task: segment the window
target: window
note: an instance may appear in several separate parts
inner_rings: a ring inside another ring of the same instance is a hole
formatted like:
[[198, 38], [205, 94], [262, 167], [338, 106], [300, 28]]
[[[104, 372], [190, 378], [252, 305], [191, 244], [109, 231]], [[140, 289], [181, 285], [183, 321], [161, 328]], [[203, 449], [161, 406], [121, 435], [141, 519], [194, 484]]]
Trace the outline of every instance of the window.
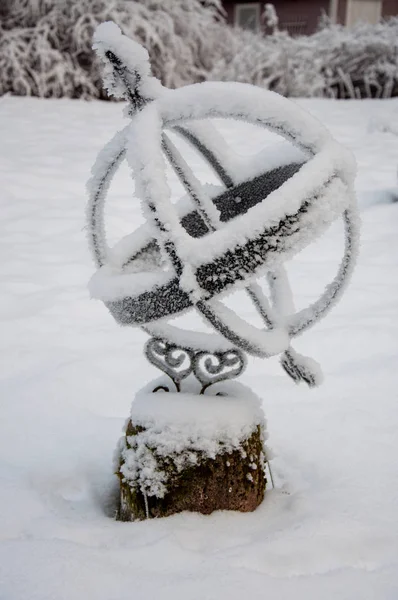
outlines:
[[351, 27], [358, 22], [377, 23], [381, 16], [381, 0], [348, 0], [347, 7], [346, 21], [348, 26]]
[[260, 3], [250, 3], [246, 4], [235, 4], [235, 25], [236, 25], [244, 29], [247, 29], [255, 32], [259, 31], [260, 25]]
[[296, 36], [305, 35], [307, 32], [307, 25], [308, 25], [306, 20], [294, 20], [296, 21], [282, 22], [280, 25], [280, 29], [287, 30], [290, 35], [294, 37]]

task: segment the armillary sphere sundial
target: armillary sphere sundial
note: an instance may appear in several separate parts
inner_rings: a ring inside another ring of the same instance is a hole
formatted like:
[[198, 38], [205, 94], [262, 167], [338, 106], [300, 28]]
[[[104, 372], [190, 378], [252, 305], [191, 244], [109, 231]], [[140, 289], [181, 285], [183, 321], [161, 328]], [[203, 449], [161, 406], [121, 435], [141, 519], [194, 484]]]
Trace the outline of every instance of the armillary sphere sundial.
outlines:
[[[147, 52], [108, 24], [106, 31], [98, 30], [95, 48], [105, 65], [108, 90], [116, 96], [128, 100], [129, 125], [117, 134], [101, 152], [93, 170], [88, 211], [89, 236], [98, 270], [90, 284], [93, 295], [102, 299], [118, 323], [140, 327], [151, 336], [146, 346], [146, 357], [171, 377], [178, 392], [184, 378], [193, 373], [202, 385], [202, 392], [215, 381], [238, 376], [245, 367], [247, 355], [266, 358], [280, 353], [282, 367], [297, 382], [304, 380], [312, 387], [320, 381], [316, 363], [292, 350], [291, 340], [320, 320], [340, 297], [352, 271], [358, 244], [358, 228], [353, 182], [355, 169], [351, 155], [335, 141], [319, 122], [295, 104], [274, 93], [248, 85], [235, 83], [202, 83], [175, 90], [165, 89], [152, 77]], [[289, 296], [290, 290], [283, 264], [320, 235], [337, 217], [342, 217], [345, 229], [345, 249], [337, 274], [319, 298], [304, 310], [287, 312], [280, 296]], [[243, 121], [278, 133], [297, 148], [295, 161], [285, 157], [260, 165], [249, 177], [240, 168], [231, 168], [230, 151], [209, 121], [216, 118]], [[105, 198], [113, 176], [123, 160], [127, 160], [135, 182], [135, 193], [141, 200], [148, 223], [110, 249], [106, 242], [103, 213]], [[218, 177], [222, 188], [212, 192], [197, 179], [174, 140], [178, 137], [191, 145]], [[240, 289], [246, 292], [262, 320], [261, 328], [251, 325], [223, 303], [223, 296]], [[196, 310], [213, 329], [213, 334], [185, 331], [172, 326], [168, 321], [190, 310]], [[188, 198], [173, 204], [166, 176], [167, 161], [186, 190]], [[263, 275], [268, 279], [269, 300], [258, 281]]]

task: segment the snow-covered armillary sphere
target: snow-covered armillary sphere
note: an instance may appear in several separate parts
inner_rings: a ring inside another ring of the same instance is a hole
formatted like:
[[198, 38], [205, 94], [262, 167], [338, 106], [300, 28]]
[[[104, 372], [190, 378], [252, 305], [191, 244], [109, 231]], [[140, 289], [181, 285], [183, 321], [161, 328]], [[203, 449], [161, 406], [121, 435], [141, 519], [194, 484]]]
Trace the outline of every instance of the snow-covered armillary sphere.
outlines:
[[[357, 250], [357, 220], [353, 181], [355, 170], [352, 156], [334, 140], [319, 122], [295, 104], [274, 93], [245, 84], [231, 83], [202, 83], [175, 90], [166, 89], [151, 76], [148, 55], [142, 47], [125, 37], [114, 24], [106, 23], [97, 29], [94, 47], [105, 64], [105, 84], [112, 95], [128, 100], [129, 125], [117, 134], [99, 155], [91, 178], [88, 220], [91, 244], [98, 269], [91, 282], [92, 295], [103, 300], [118, 323], [140, 327], [152, 336], [146, 347], [146, 357], [171, 377], [178, 391], [183, 379], [193, 373], [202, 385], [202, 393], [211, 383], [240, 375], [246, 363], [246, 354], [266, 358], [280, 353], [282, 367], [297, 382], [304, 380], [311, 386], [318, 384], [321, 376], [317, 363], [291, 349], [291, 339], [317, 322], [340, 297], [352, 270]], [[289, 301], [290, 290], [283, 264], [320, 235], [338, 216], [343, 218], [345, 230], [345, 250], [337, 275], [313, 304], [297, 312]], [[147, 220], [146, 224], [111, 248], [106, 243], [103, 213], [105, 197], [114, 173], [125, 158], [130, 166], [135, 183], [135, 194], [141, 198]], [[247, 164], [241, 164], [211, 123], [214, 118], [243, 121], [278, 133], [292, 144], [283, 143], [282, 151], [263, 153]], [[246, 291], [263, 322], [262, 328], [255, 327], [222, 303], [223, 296], [240, 289]], [[199, 181], [181, 154], [181, 139], [201, 155], [217, 176], [222, 187], [206, 186]], [[178, 329], [167, 322], [192, 309], [196, 310], [215, 331], [208, 334]], [[186, 190], [187, 196], [176, 203], [172, 202], [166, 173], [168, 162]], [[269, 299], [258, 281], [261, 275], [268, 279]]]

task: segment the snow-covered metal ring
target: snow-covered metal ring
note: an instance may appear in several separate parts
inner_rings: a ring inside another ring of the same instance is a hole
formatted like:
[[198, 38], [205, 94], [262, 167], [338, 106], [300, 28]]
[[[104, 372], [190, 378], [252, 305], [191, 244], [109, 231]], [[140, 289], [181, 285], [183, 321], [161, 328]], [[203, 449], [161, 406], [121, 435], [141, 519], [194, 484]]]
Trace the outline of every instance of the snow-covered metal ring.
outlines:
[[[93, 280], [91, 288], [94, 295], [103, 299], [120, 324], [139, 325], [158, 338], [170, 340], [195, 349], [226, 350], [224, 338], [232, 345], [253, 355], [266, 356], [289, 351], [290, 337], [301, 332], [320, 318], [340, 295], [351, 271], [357, 248], [357, 225], [353, 181], [355, 170], [351, 154], [339, 145], [319, 122], [295, 104], [271, 92], [244, 84], [212, 83], [198, 84], [175, 90], [160, 89], [146, 97], [144, 91], [145, 75], [138, 73], [134, 95], [144, 99], [130, 111], [131, 124], [115, 137], [98, 158], [92, 181], [89, 223], [92, 245], [99, 270]], [[342, 213], [347, 237], [345, 251], [337, 276], [317, 301], [299, 313], [283, 314], [277, 302], [277, 288], [287, 284], [282, 264], [315, 239]], [[247, 179], [237, 170], [228, 170], [228, 153], [225, 147], [213, 143], [207, 120], [215, 118], [235, 119], [264, 127], [279, 134], [299, 148], [300, 160], [270, 166], [265, 164]], [[106, 246], [102, 212], [107, 188], [117, 167], [126, 157], [135, 179], [136, 193], [144, 204], [149, 224], [120, 243], [110, 252]], [[218, 175], [225, 189], [213, 195], [196, 179], [169, 134], [170, 130], [178, 133], [199, 150]], [[189, 340], [165, 322], [194, 306], [221, 336], [214, 341], [189, 332]], [[246, 289], [267, 326], [267, 330], [253, 327], [221, 303], [220, 296], [240, 288]], [[178, 175], [190, 198], [191, 205], [173, 204], [167, 180], [165, 156]], [[264, 273], [268, 274], [271, 288], [272, 308], [254, 280]], [[290, 370], [293, 360], [286, 360], [285, 369]]]

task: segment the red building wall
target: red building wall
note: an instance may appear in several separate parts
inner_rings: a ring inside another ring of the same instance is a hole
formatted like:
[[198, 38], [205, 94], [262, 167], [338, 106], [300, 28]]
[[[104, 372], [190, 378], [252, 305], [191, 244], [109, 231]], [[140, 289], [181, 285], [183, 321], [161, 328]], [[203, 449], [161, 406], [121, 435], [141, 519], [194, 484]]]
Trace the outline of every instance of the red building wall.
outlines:
[[[281, 30], [286, 28], [293, 34], [309, 34], [314, 32], [323, 11], [329, 14], [330, 4], [330, 0], [274, 0], [273, 3], [277, 11]], [[393, 16], [398, 16], [398, 0], [382, 0], [382, 16], [386, 18]], [[346, 22], [347, 4], [348, 0], [338, 0], [337, 15], [337, 22], [344, 25]], [[228, 22], [234, 23], [234, 6], [239, 2], [236, 0], [224, 0], [223, 4], [227, 14]], [[240, 0], [239, 3], [248, 3], [254, 0]], [[264, 2], [261, 2], [259, 6], [264, 7]]]
[[222, 3], [227, 15], [227, 19], [229, 23], [233, 24], [234, 22], [234, 7], [236, 3], [235, 1], [231, 0], [224, 0]]
[[383, 0], [382, 7], [382, 16], [386, 18], [387, 18], [391, 16], [398, 16], [398, 0]]
[[281, 29], [287, 29], [293, 34], [302, 34], [307, 35], [315, 31], [323, 11], [327, 14], [329, 13], [329, 0], [282, 0], [279, 2], [274, 2], [279, 19], [279, 24]]
[[[316, 28], [323, 11], [328, 13], [330, 4], [329, 0], [274, 0], [273, 2], [279, 18], [279, 23], [281, 30], [286, 28], [293, 34], [309, 34], [314, 32]], [[238, 2], [235, 0], [224, 0], [223, 4], [227, 14], [229, 23], [234, 23], [234, 7]], [[250, 0], [240, 0], [239, 3], [250, 3]], [[264, 1], [259, 4], [263, 10], [264, 5]]]

